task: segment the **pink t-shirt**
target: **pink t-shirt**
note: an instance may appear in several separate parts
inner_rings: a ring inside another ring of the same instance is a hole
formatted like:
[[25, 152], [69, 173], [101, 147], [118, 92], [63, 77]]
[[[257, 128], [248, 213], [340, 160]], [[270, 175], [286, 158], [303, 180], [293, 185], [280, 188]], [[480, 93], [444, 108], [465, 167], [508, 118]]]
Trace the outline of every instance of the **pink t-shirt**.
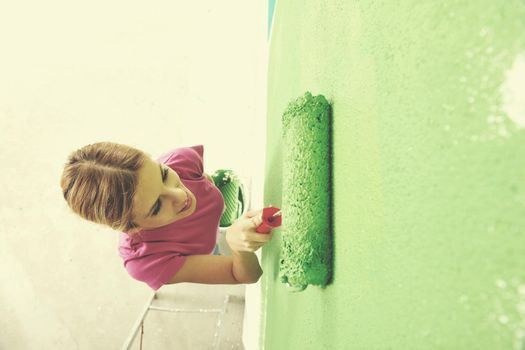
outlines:
[[157, 161], [166, 165], [176, 171], [183, 183], [196, 197], [196, 209], [191, 215], [167, 225], [150, 230], [144, 230], [132, 235], [122, 232], [119, 239], [119, 255], [123, 258], [125, 268], [134, 279], [147, 283], [152, 289], [157, 290], [174, 276], [184, 264], [187, 255], [211, 254], [215, 247], [219, 233], [219, 225], [224, 206], [224, 200], [220, 191], [209, 180], [203, 173], [203, 144], [198, 146], [177, 148], [160, 156]]

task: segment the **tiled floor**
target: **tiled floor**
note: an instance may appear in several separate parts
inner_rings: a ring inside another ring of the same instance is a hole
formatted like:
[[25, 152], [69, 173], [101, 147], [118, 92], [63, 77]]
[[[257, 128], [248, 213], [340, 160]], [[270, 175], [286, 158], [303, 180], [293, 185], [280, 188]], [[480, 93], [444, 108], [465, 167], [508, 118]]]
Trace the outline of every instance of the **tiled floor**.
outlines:
[[[141, 329], [139, 329], [130, 349], [135, 350], [166, 350], [170, 349], [187, 350], [201, 349], [205, 350], [226, 349], [235, 350], [244, 349], [242, 342], [242, 332], [245, 300], [244, 299], [245, 285], [207, 285], [188, 283], [163, 286], [157, 293], [157, 297], [151, 302], [153, 306], [175, 309], [179, 312], [171, 312], [155, 310], [150, 310], [144, 319], [144, 329], [142, 335], [142, 348], [141, 343]], [[191, 311], [185, 313], [180, 309]], [[142, 315], [136, 315], [138, 319]]]

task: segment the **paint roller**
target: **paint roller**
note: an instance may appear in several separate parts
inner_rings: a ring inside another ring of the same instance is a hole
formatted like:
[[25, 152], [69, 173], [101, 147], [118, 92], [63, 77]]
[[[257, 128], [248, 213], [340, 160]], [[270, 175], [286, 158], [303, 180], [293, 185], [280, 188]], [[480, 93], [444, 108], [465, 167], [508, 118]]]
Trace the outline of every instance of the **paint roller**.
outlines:
[[331, 106], [323, 95], [312, 96], [309, 91], [289, 103], [282, 117], [283, 188], [282, 209], [283, 217], [281, 257], [279, 274], [281, 282], [286, 283], [294, 292], [303, 290], [309, 285], [325, 286], [330, 283], [332, 272], [332, 248], [331, 195], [332, 183], [331, 174], [332, 170], [331, 129]]
[[281, 225], [281, 212], [284, 217], [282, 232], [282, 242], [279, 274], [281, 282], [286, 283], [291, 291], [302, 291], [310, 284], [324, 286], [331, 282], [332, 274], [332, 244], [331, 195], [332, 191], [331, 120], [331, 106], [323, 95], [314, 96], [308, 91], [304, 95], [289, 103], [282, 117], [283, 161], [283, 190], [282, 209], [272, 207], [264, 208], [262, 213], [263, 223], [257, 228], [256, 232], [268, 232], [273, 228]]

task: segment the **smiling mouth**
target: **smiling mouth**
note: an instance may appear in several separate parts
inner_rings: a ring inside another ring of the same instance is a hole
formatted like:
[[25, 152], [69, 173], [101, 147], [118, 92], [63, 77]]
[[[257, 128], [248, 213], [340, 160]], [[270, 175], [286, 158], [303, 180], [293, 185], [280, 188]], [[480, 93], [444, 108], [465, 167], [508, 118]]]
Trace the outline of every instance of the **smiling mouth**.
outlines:
[[187, 194], [187, 198], [185, 204], [185, 205], [181, 210], [179, 213], [181, 213], [185, 211], [190, 207], [191, 203], [191, 199], [189, 195], [190, 194]]

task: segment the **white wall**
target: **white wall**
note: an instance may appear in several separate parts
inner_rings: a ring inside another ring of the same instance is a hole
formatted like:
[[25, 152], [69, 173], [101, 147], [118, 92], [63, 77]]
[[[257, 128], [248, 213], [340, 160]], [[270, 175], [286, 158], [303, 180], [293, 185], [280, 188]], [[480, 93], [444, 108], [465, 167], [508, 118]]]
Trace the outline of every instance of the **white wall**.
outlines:
[[[171, 2], [90, 1], [81, 3], [57, 0], [0, 2], [0, 181], [3, 185], [0, 194], [0, 275], [2, 279], [0, 286], [0, 349], [112, 349], [121, 345], [151, 291], [146, 285], [132, 280], [125, 270], [117, 253], [118, 233], [78, 218], [69, 211], [60, 191], [59, 180], [64, 162], [70, 152], [89, 143], [101, 141], [113, 141], [133, 145], [155, 156], [175, 147], [205, 144], [205, 171], [212, 172], [218, 168], [231, 168], [261, 184], [264, 164], [266, 81], [266, 2], [226, 1]], [[261, 188], [253, 206], [262, 200]]]

